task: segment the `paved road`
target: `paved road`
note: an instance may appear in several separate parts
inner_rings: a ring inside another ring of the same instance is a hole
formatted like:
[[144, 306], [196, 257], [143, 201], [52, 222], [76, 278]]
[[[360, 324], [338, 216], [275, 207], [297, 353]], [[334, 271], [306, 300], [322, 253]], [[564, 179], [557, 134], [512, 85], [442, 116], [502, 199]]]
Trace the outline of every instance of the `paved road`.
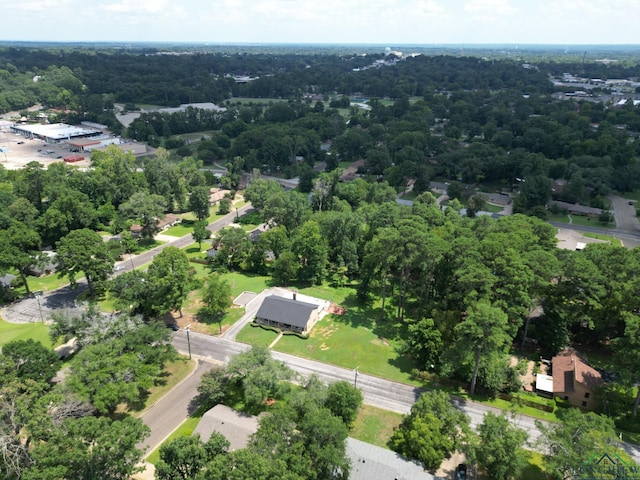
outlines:
[[144, 413], [141, 417], [142, 421], [151, 429], [151, 435], [137, 446], [148, 454], [163, 442], [193, 411], [191, 401], [197, 393], [197, 388], [204, 373], [214, 367], [215, 363], [199, 360], [195, 369], [187, 378]]
[[[26, 323], [42, 321], [49, 321], [53, 312], [57, 310], [67, 310], [73, 315], [79, 315], [85, 309], [76, 303], [77, 298], [87, 287], [85, 279], [79, 279], [75, 288], [72, 288], [68, 285], [54, 291], [43, 293], [39, 298], [29, 297], [8, 305], [0, 310], [0, 317], [12, 323]], [[128, 259], [115, 264], [122, 269], [114, 273], [114, 277], [138, 267], [144, 266], [152, 261], [155, 256], [168, 246], [175, 246], [181, 249], [195, 243], [190, 234], [166, 243]], [[248, 204], [208, 225], [209, 230], [214, 233], [234, 222], [237, 215], [243, 215], [252, 210], [252, 206]]]
[[[356, 376], [355, 371], [274, 351], [272, 351], [273, 358], [282, 361], [295, 371], [304, 376], [315, 374], [326, 382], [343, 380], [354, 383], [362, 391], [365, 403], [383, 409], [405, 414], [410, 412], [411, 407], [424, 390], [403, 384], [360, 373]], [[190, 332], [188, 345], [186, 331], [174, 332], [174, 346], [183, 353], [187, 353], [190, 345], [191, 354], [209, 360], [213, 360], [226, 363], [233, 355], [249, 349], [248, 345], [226, 339], [193, 332]], [[473, 402], [454, 397], [453, 403], [470, 417], [472, 427], [477, 427], [487, 412], [500, 413], [500, 410]], [[524, 415], [516, 415], [514, 421], [529, 434], [529, 443], [532, 448], [536, 448], [535, 443], [541, 434], [534, 419]], [[624, 443], [623, 448], [640, 464], [640, 446]]]

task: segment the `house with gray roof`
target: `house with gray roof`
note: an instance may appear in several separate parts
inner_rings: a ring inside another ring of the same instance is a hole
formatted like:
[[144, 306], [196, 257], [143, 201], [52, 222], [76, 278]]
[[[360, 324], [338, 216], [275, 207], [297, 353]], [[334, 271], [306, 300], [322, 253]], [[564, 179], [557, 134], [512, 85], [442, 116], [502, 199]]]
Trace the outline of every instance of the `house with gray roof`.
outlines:
[[281, 297], [276, 295], [272, 295], [265, 298], [257, 312], [255, 320], [257, 323], [276, 327], [282, 330], [287, 330], [302, 333], [308, 333], [319, 319], [319, 312], [322, 307], [314, 304], [297, 300], [295, 292], [292, 299]]
[[[346, 441], [346, 452], [351, 464], [349, 480], [437, 480], [437, 478], [426, 472], [419, 463], [411, 461], [392, 451], [348, 437]], [[231, 450], [244, 448], [248, 445], [251, 435], [257, 431], [260, 418], [238, 412], [223, 405], [217, 405], [204, 414], [194, 432], [199, 434], [202, 441], [207, 442], [214, 431], [221, 433], [229, 440]]]

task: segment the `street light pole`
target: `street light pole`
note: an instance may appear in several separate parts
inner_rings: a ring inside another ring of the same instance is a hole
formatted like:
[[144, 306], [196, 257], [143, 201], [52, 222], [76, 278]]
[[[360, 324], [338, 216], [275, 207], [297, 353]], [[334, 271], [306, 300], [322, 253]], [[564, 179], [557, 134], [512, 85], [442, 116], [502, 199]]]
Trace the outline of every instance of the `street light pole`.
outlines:
[[189, 325], [185, 327], [185, 328], [187, 336], [188, 350], [189, 355], [189, 359], [193, 358], [192, 357], [191, 353], [190, 338], [190, 328], [189, 330], [190, 325]]
[[354, 374], [354, 388], [357, 388], [357, 380], [359, 373], [358, 368], [356, 368]]
[[34, 293], [34, 297], [36, 298], [38, 306], [40, 319], [43, 324], [44, 322], [44, 321], [41, 308], [40, 299], [42, 295], [42, 291], [37, 291], [35, 292]]

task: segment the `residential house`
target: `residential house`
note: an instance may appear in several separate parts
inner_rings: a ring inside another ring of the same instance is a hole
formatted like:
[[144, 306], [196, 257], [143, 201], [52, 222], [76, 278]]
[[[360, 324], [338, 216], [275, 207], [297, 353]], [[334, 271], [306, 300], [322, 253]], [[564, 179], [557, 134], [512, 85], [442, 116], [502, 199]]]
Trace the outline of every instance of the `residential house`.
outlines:
[[[398, 454], [390, 450], [360, 441], [349, 437], [346, 441], [346, 453], [351, 462], [350, 480], [428, 480], [436, 478], [430, 474], [417, 462], [407, 460]], [[230, 442], [230, 451], [244, 448], [248, 445], [251, 435], [257, 431], [260, 417], [255, 417], [241, 413], [223, 405], [217, 405], [205, 413], [194, 432], [199, 434], [203, 442], [208, 441], [215, 430], [225, 436]]]
[[552, 358], [551, 362], [552, 368], [553, 390], [553, 395], [569, 401], [572, 405], [583, 408], [587, 410], [592, 410], [595, 406], [594, 394], [596, 389], [602, 382], [601, 374], [596, 370], [587, 364], [585, 358], [573, 349], [567, 349]]
[[505, 194], [499, 193], [493, 193], [488, 196], [487, 201], [488, 203], [501, 206], [505, 206], [510, 204], [512, 200], [510, 196]]
[[220, 202], [224, 197], [225, 199], [225, 195], [230, 194], [230, 190], [221, 189], [215, 188], [211, 188], [210, 190], [209, 201], [211, 205], [215, 205], [215, 204]]
[[556, 206], [562, 210], [566, 210], [570, 215], [585, 216], [595, 218], [599, 217], [602, 214], [603, 210], [598, 208], [590, 207], [578, 204], [574, 204], [566, 202], [552, 200], [547, 203], [547, 207]]
[[297, 300], [295, 292], [292, 299], [281, 297], [276, 295], [272, 295], [265, 298], [257, 312], [255, 320], [257, 323], [276, 327], [282, 330], [287, 330], [302, 333], [308, 333], [319, 319], [319, 312], [322, 307], [318, 305]]

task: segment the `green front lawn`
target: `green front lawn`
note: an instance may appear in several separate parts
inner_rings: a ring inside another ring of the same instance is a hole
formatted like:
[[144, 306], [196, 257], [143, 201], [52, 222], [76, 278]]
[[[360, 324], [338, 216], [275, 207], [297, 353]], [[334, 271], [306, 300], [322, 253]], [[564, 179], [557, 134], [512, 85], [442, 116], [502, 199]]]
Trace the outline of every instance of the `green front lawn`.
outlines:
[[586, 232], [582, 235], [589, 238], [593, 238], [609, 242], [610, 243], [614, 246], [622, 246], [622, 243], [620, 239], [607, 235]]
[[[175, 430], [163, 441], [163, 444], [171, 440], [181, 437], [187, 437], [191, 436], [201, 419], [201, 413], [200, 416], [193, 416], [189, 417]], [[154, 450], [146, 457], [146, 461], [150, 463], [155, 465], [160, 459], [159, 452], [161, 445]]]
[[276, 332], [253, 326], [249, 323], [240, 331], [236, 337], [236, 340], [251, 345], [267, 347], [276, 339], [278, 334]]
[[[27, 277], [27, 281], [32, 292], [40, 290], [43, 291], [52, 291], [62, 287], [69, 284], [69, 280], [67, 276], [59, 278], [56, 273], [41, 277], [33, 277], [31, 276]], [[80, 278], [75, 279], [80, 281]]]
[[390, 323], [382, 322], [378, 325], [372, 318], [378, 315], [367, 309], [350, 308], [344, 316], [328, 315], [315, 325], [309, 338], [305, 340], [295, 336], [283, 336], [276, 345], [275, 350], [351, 369], [359, 368], [361, 372], [417, 386], [423, 386], [411, 377], [411, 370], [417, 366], [409, 358], [398, 354], [400, 341], [396, 336], [399, 327]]
[[182, 222], [168, 229], [162, 233], [166, 235], [177, 237], [184, 237], [182, 236], [190, 235], [193, 231], [194, 226], [194, 222], [190, 220], [183, 220]]
[[373, 444], [380, 447], [387, 448], [387, 442], [391, 437], [395, 428], [399, 426], [403, 419], [403, 415], [398, 413], [380, 409], [369, 405], [363, 404], [360, 409], [351, 431], [350, 436], [361, 441]]
[[9, 342], [16, 340], [22, 340], [33, 339], [41, 343], [47, 348], [52, 348], [52, 343], [49, 337], [48, 330], [48, 326], [40, 322], [21, 324], [10, 323], [0, 318], [0, 346], [4, 345]]

